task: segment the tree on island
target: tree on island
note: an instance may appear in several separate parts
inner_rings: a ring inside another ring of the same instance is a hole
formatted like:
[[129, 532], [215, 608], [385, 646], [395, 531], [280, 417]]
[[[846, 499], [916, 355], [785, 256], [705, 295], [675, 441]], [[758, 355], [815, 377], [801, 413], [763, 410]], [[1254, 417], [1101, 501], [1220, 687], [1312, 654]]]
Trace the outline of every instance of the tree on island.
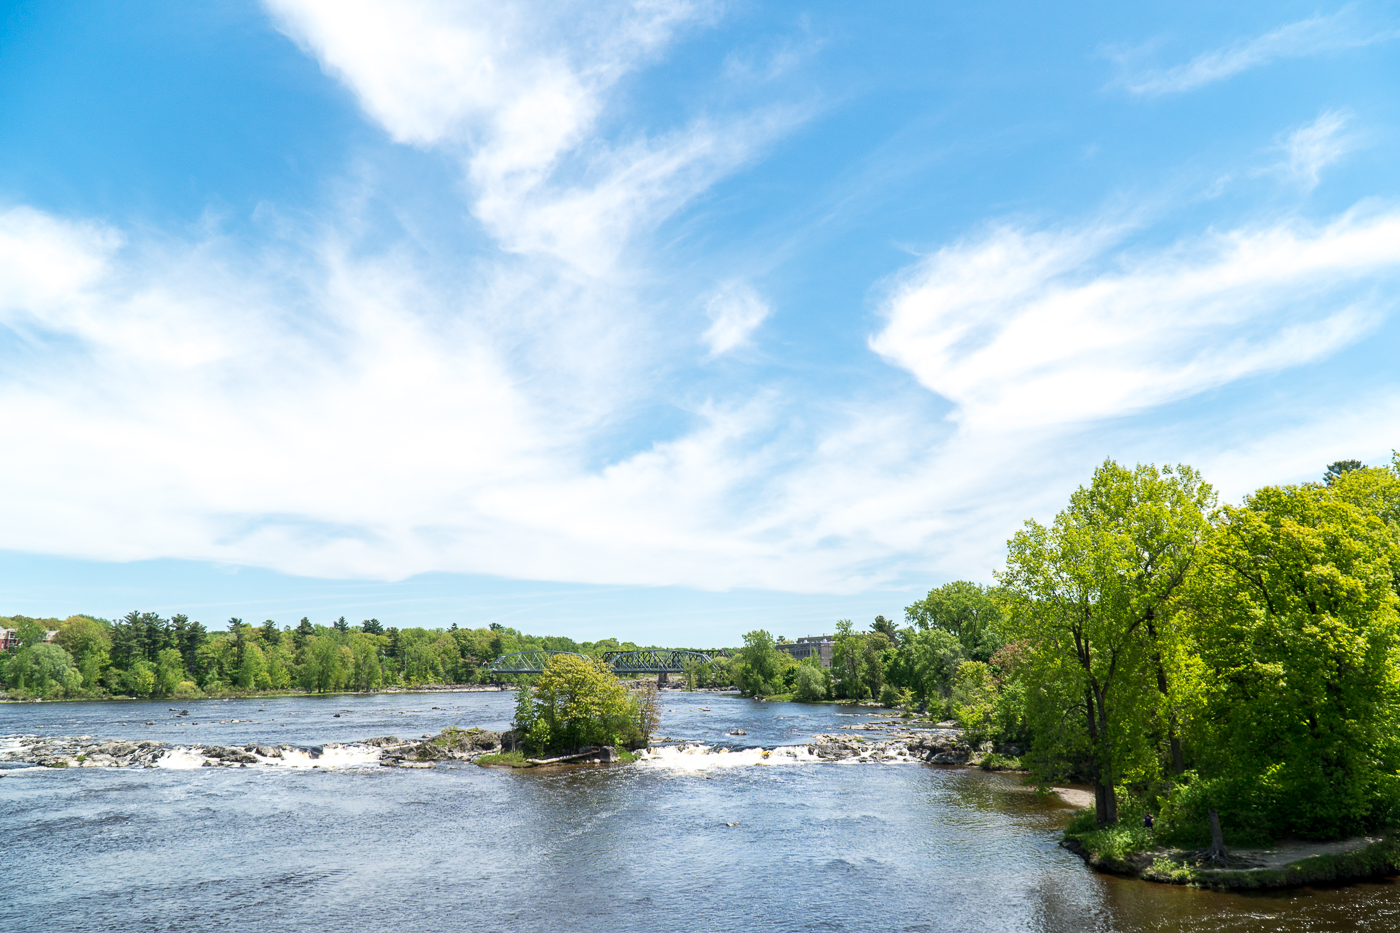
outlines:
[[649, 706], [627, 689], [600, 659], [568, 654], [556, 654], [551, 657], [533, 685], [520, 688], [516, 703], [514, 729], [521, 738], [527, 752], [535, 755], [571, 751], [593, 746], [642, 747], [649, 741], [657, 712], [654, 700]]

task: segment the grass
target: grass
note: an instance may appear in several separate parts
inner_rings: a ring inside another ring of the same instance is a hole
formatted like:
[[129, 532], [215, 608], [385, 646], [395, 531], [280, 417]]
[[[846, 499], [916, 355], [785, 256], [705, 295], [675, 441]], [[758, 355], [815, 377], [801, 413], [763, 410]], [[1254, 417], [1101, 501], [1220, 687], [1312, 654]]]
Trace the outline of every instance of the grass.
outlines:
[[1214, 868], [1158, 857], [1141, 875], [1148, 880], [1224, 890], [1269, 889], [1291, 888], [1306, 885], [1340, 883], [1395, 874], [1400, 868], [1400, 837], [1389, 836], [1376, 842], [1353, 851], [1337, 854], [1319, 854], [1276, 868], [1267, 869], [1229, 868]]
[[1001, 755], [996, 753], [990, 753], [983, 757], [979, 763], [981, 769], [987, 771], [1021, 771], [1021, 762], [1019, 758]]
[[1100, 829], [1096, 824], [1094, 810], [1088, 809], [1075, 814], [1065, 832], [1065, 840], [1084, 855], [1092, 868], [1119, 874], [1135, 874], [1142, 869], [1138, 863], [1142, 855], [1156, 846], [1152, 831], [1144, 827], [1121, 824]]
[[[523, 769], [537, 767], [529, 759], [525, 752], [517, 750], [485, 755], [475, 759], [477, 765], [485, 767], [505, 767]], [[640, 755], [619, 747], [617, 763], [628, 764], [639, 760]]]
[[536, 766], [529, 762], [524, 752], [517, 750], [485, 755], [474, 760], [476, 764], [483, 767], [494, 766], [500, 766], [514, 768], [530, 768]]

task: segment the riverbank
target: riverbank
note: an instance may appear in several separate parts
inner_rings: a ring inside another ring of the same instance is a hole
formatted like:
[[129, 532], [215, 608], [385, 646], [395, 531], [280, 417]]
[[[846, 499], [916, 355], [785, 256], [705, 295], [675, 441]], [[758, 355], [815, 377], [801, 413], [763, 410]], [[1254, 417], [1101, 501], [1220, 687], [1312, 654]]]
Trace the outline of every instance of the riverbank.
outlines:
[[1198, 851], [1153, 846], [1146, 829], [1119, 827], [1078, 833], [1067, 832], [1059, 845], [1081, 856], [1089, 867], [1096, 871], [1165, 884], [1182, 885], [1219, 890], [1255, 890], [1295, 888], [1308, 885], [1348, 883], [1400, 874], [1400, 834], [1371, 835], [1329, 842], [1287, 841], [1267, 847], [1231, 849], [1229, 863], [1224, 865], [1201, 861]]

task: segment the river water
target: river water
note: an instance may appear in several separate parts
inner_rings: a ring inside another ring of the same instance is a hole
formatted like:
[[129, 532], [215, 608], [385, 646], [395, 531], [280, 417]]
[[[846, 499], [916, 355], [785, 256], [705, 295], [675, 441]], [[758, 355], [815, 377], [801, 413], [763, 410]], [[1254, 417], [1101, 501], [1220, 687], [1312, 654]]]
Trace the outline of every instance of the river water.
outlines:
[[[10, 769], [0, 775], [0, 931], [112, 930], [331, 931], [881, 931], [1392, 931], [1400, 929], [1400, 883], [1384, 882], [1265, 895], [1218, 894], [1097, 875], [1055, 844], [1069, 808], [1037, 798], [1011, 776], [917, 764], [844, 764], [742, 754], [670, 755], [629, 766], [546, 772], [490, 770], [467, 764], [423, 771], [380, 768]], [[454, 725], [504, 729], [511, 714], [513, 693], [446, 693], [186, 702], [179, 718], [171, 701], [0, 705], [0, 736], [22, 733], [211, 744], [323, 744], [390, 734], [412, 739]], [[837, 707], [760, 703], [727, 696], [667, 693], [661, 732], [678, 740], [738, 746], [797, 744], [865, 717]]]

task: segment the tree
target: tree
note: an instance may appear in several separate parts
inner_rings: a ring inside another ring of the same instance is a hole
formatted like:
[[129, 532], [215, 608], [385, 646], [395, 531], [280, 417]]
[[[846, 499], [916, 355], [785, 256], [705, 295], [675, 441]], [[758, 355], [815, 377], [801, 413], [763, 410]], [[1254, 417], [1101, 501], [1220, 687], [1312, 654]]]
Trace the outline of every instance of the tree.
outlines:
[[171, 696], [175, 694], [180, 683], [188, 679], [181, 653], [176, 648], [164, 648], [159, 653], [156, 666], [154, 692], [162, 696]]
[[1400, 546], [1393, 528], [1339, 495], [1336, 488], [1366, 470], [1340, 473], [1333, 487], [1266, 487], [1249, 496], [1241, 508], [1225, 508], [1208, 541], [1186, 603], [1203, 664], [1204, 707], [1195, 728], [1205, 786], [1198, 791], [1199, 807], [1216, 806], [1228, 828], [1269, 836], [1337, 837], [1380, 825], [1400, 803], [1400, 607], [1393, 576], [1400, 563]]
[[1045, 695], [1054, 695], [1079, 713], [1088, 747], [1087, 776], [1095, 786], [1096, 818], [1101, 827], [1117, 823], [1116, 784], [1129, 775], [1150, 776], [1156, 769], [1157, 750], [1151, 741], [1159, 719], [1166, 718], [1172, 744], [1178, 741], [1171, 726], [1171, 688], [1161, 662], [1161, 641], [1169, 637], [1170, 602], [1185, 578], [1207, 526], [1205, 513], [1214, 504], [1213, 491], [1192, 468], [1140, 465], [1131, 471], [1109, 460], [1096, 470], [1090, 485], [1077, 490], [1049, 528], [1031, 520], [1010, 542], [1006, 570], [1000, 575], [1012, 608], [1004, 627], [1028, 650], [1028, 674]]
[[307, 617], [303, 617], [300, 621], [297, 627], [293, 632], [293, 639], [294, 649], [299, 652], [306, 646], [308, 640], [315, 635], [315, 628]]
[[57, 644], [40, 642], [20, 648], [6, 665], [6, 676], [10, 689], [46, 697], [71, 696], [78, 694], [82, 687], [82, 676], [73, 666], [71, 656]]
[[[376, 635], [380, 635], [384, 634], [384, 629], [381, 623], [375, 618], [370, 618], [362, 623], [361, 629], [364, 633]], [[455, 623], [453, 628], [456, 629]]]
[[267, 648], [274, 647], [280, 644], [281, 640], [281, 633], [278, 629], [276, 623], [271, 619], [266, 619], [264, 623], [259, 627], [258, 635], [263, 647]]
[[348, 632], [349, 626], [344, 616], [340, 616], [333, 624], [333, 628], [339, 633], [343, 634]]
[[110, 661], [111, 637], [105, 624], [89, 616], [72, 616], [61, 623], [54, 642], [69, 653], [82, 676], [84, 687], [96, 688]]
[[794, 699], [801, 701], [809, 702], [827, 699], [827, 685], [826, 678], [818, 660], [816, 664], [808, 663], [817, 659], [807, 658], [797, 666], [794, 684]]
[[536, 754], [577, 749], [585, 746], [624, 745], [642, 740], [640, 705], [601, 660], [559, 653], [551, 657], [533, 687], [522, 688], [517, 699], [515, 729], [523, 738], [527, 749]]
[[770, 696], [778, 693], [784, 661], [790, 657], [777, 650], [773, 636], [765, 630], [754, 630], [744, 635], [744, 646], [738, 653], [737, 661], [731, 668], [735, 682], [743, 694], [749, 696]]
[[202, 672], [198, 662], [199, 650], [208, 637], [205, 627], [198, 621], [191, 622], [185, 615], [179, 614], [171, 617], [171, 630], [175, 648], [181, 652], [186, 670], [197, 678]]
[[16, 617], [16, 632], [19, 643], [21, 649], [30, 648], [44, 643], [48, 630], [37, 621], [26, 617]]
[[972, 660], [985, 661], [1003, 644], [997, 633], [997, 626], [1002, 613], [992, 591], [978, 584], [967, 581], [955, 581], [930, 590], [926, 597], [905, 608], [906, 621], [921, 630], [943, 630], [958, 638], [963, 654]]
[[1000, 690], [993, 668], [987, 663], [976, 661], [965, 661], [959, 666], [951, 697], [954, 714], [964, 731], [966, 741], [975, 748], [993, 736], [996, 725], [995, 720]]
[[848, 618], [837, 622], [832, 657], [832, 672], [835, 695], [838, 699], [849, 699], [860, 700], [869, 696], [869, 686], [864, 675], [866, 656], [864, 635], [855, 631], [853, 624]]
[[377, 689], [382, 682], [383, 677], [376, 645], [372, 639], [362, 636], [352, 639], [353, 668], [352, 675], [355, 688], [361, 692], [368, 692]]
[[923, 631], [905, 629], [898, 648], [893, 652], [885, 672], [886, 680], [897, 688], [910, 690], [922, 703], [939, 702], [949, 694], [958, 667], [965, 659], [961, 643], [955, 634], [940, 628], [931, 628]]
[[1329, 485], [1333, 484], [1336, 480], [1348, 472], [1364, 468], [1362, 461], [1353, 459], [1335, 461], [1328, 465], [1324, 474], [1324, 480]]
[[877, 615], [874, 620], [871, 626], [871, 632], [884, 634], [891, 646], [899, 643], [899, 635], [896, 623], [886, 618], [882, 615]]

